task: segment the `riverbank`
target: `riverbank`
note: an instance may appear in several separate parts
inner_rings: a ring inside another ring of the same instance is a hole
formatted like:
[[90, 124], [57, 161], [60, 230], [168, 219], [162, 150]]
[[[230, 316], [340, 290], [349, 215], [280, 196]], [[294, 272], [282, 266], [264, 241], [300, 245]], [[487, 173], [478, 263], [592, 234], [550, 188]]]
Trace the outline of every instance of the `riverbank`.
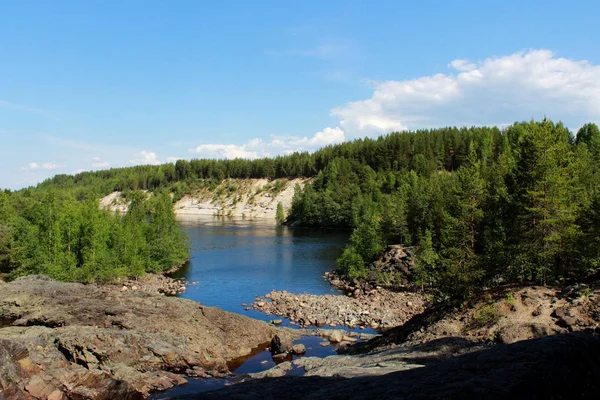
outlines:
[[292, 323], [302, 326], [341, 326], [378, 329], [384, 329], [400, 325], [419, 313], [423, 312], [427, 304], [425, 294], [409, 292], [395, 292], [380, 288], [374, 288], [367, 294], [361, 294], [356, 296], [296, 294], [285, 291], [273, 291], [257, 299], [251, 306], [256, 310], [290, 319]]
[[436, 341], [428, 344], [388, 350], [363, 356], [335, 356], [324, 359], [304, 359], [296, 365], [307, 369], [306, 376], [285, 376], [277, 378], [252, 380], [223, 389], [189, 396], [181, 396], [176, 399], [213, 399], [278, 400], [283, 398], [291, 400], [320, 399], [405, 399], [409, 400], [458, 399], [517, 399], [522, 400], [541, 399], [586, 399], [597, 398], [600, 391], [600, 338], [591, 334], [563, 334], [533, 339], [504, 346], [495, 346], [484, 348], [473, 345], [458, 343], [459, 348], [466, 349], [457, 353], [454, 341]]
[[108, 286], [112, 286], [122, 292], [131, 291], [141, 291], [154, 294], [176, 295], [185, 292], [189, 286], [197, 284], [199, 282], [189, 282], [184, 279], [175, 279], [163, 274], [157, 274], [147, 273], [140, 277], [136, 278], [116, 280], [116, 281], [106, 285]]
[[157, 294], [142, 290], [122, 290], [117, 286], [106, 285], [102, 286], [59, 282], [43, 276], [27, 276], [8, 283], [0, 283], [0, 313], [3, 317], [0, 329], [0, 385], [6, 398], [63, 399], [72, 398], [93, 399], [139, 399], [149, 393], [185, 383], [187, 377], [223, 377], [229, 374], [228, 363], [250, 354], [255, 349], [270, 342], [275, 334], [290, 341], [299, 335], [289, 330], [279, 329], [259, 321], [187, 300]]
[[[479, 376], [480, 387], [466, 386], [478, 393], [491, 393], [499, 387], [513, 388], [511, 379], [546, 367], [543, 363], [532, 369], [510, 369], [511, 364], [518, 365], [561, 357], [559, 365], [567, 369], [578, 360], [587, 368], [599, 368], [588, 358], [579, 355], [583, 345], [590, 354], [595, 354], [598, 342], [568, 337], [569, 332], [598, 332], [600, 323], [600, 284], [578, 285], [561, 288], [537, 287], [509, 287], [488, 292], [468, 303], [453, 307], [445, 304], [423, 306], [403, 323], [374, 337], [341, 329], [281, 329], [265, 323], [191, 301], [140, 290], [122, 290], [118, 286], [63, 283], [41, 276], [31, 276], [0, 284], [0, 385], [6, 398], [62, 399], [77, 398], [114, 398], [135, 399], [185, 383], [188, 377], [217, 378], [232, 377], [230, 369], [240, 365], [242, 358], [265, 348], [277, 334], [286, 354], [273, 368], [236, 377], [233, 383], [251, 380], [261, 383], [241, 383], [216, 394], [208, 393], [206, 399], [255, 393], [247, 398], [275, 398], [275, 388], [288, 388], [289, 379], [294, 381], [296, 390], [288, 398], [309, 398], [318, 394], [387, 397], [375, 384], [387, 385], [400, 393], [416, 393], [408, 385], [432, 376], [441, 378], [458, 365], [465, 369], [455, 379], [466, 382], [473, 368], [502, 376], [499, 380]], [[292, 342], [304, 335], [321, 337], [318, 346], [334, 346], [342, 354], [323, 358], [290, 356], [306, 351]], [[294, 305], [304, 299], [307, 309], [311, 302], [303, 296], [271, 291], [267, 303]], [[426, 392], [436, 394], [465, 395], [449, 383], [443, 389]], [[364, 308], [366, 296], [355, 297], [341, 295], [335, 297], [356, 301]], [[387, 299], [378, 288], [371, 296]], [[341, 377], [353, 379], [342, 385], [335, 382]], [[515, 344], [510, 351], [496, 344]], [[547, 371], [554, 380], [557, 369]], [[327, 296], [316, 296], [326, 302], [332, 300]], [[333, 386], [322, 380], [335, 378]], [[284, 381], [262, 379], [281, 377]], [[300, 380], [289, 375], [304, 375]]]
[[[421, 399], [506, 398], [595, 398], [600, 392], [600, 338], [600, 282], [562, 287], [507, 287], [488, 291], [470, 301], [460, 305], [440, 304], [430, 306], [401, 325], [386, 331], [368, 341], [339, 347], [337, 351], [344, 354], [323, 358], [307, 357], [277, 366], [257, 376], [248, 376], [250, 381], [218, 391], [204, 393], [193, 398], [231, 398], [262, 399], [281, 398], [283, 392], [290, 399], [321, 398], [417, 398]], [[272, 380], [252, 380], [264, 376], [280, 377]], [[297, 373], [297, 369], [303, 370], [302, 377]]]

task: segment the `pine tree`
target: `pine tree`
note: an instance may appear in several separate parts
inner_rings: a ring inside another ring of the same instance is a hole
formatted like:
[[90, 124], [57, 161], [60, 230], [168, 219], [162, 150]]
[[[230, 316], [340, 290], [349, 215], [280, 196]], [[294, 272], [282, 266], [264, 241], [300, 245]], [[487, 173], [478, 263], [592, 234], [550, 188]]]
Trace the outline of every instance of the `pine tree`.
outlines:
[[573, 155], [570, 143], [570, 134], [561, 124], [555, 125], [549, 121], [545, 120], [539, 123], [520, 124], [517, 137], [519, 141], [516, 170], [514, 178], [514, 191], [518, 230], [514, 238], [519, 241], [517, 258], [522, 267], [521, 279], [535, 279], [542, 283], [546, 283], [549, 273], [558, 273], [566, 264], [563, 256], [567, 246], [575, 240], [578, 230], [575, 223], [577, 203], [573, 201], [574, 183], [570, 165]]
[[481, 176], [480, 170], [481, 166], [472, 143], [471, 142], [468, 158], [464, 165], [457, 171], [453, 196], [454, 199], [444, 217], [444, 228], [442, 234], [442, 252], [444, 259], [444, 269], [442, 273], [442, 290], [452, 296], [468, 296], [483, 275], [477, 249], [479, 234], [478, 227], [484, 215], [482, 207], [485, 194], [485, 183]]
[[414, 269], [414, 275], [413, 279], [415, 283], [423, 289], [427, 286], [429, 288], [433, 288], [437, 283], [439, 279], [439, 274], [438, 267], [439, 257], [434, 248], [432, 234], [430, 230], [426, 230], [424, 234], [420, 236], [419, 240]]
[[276, 216], [275, 216], [277, 223], [281, 225], [282, 224], [285, 222], [285, 214], [282, 203], [280, 202], [278, 202], [276, 210]]

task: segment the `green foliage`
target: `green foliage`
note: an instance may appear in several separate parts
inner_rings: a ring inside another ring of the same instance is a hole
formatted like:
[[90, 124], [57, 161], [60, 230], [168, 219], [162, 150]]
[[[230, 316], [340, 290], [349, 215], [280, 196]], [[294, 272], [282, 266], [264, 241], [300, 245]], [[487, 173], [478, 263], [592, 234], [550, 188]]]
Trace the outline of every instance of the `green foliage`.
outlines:
[[383, 249], [378, 220], [362, 221], [352, 233], [350, 240], [357, 253], [365, 260], [371, 260]]
[[285, 189], [285, 182], [283, 181], [284, 180], [278, 179], [274, 181], [273, 186], [271, 191], [273, 195], [274, 196], [275, 196]]
[[475, 317], [476, 321], [476, 327], [484, 327], [492, 325], [496, 323], [500, 318], [500, 317], [496, 309], [496, 304], [493, 302], [491, 302], [486, 305], [480, 308], [480, 309]]
[[366, 276], [367, 271], [365, 267], [365, 263], [362, 257], [353, 246], [348, 246], [344, 251], [341, 257], [337, 260], [338, 272], [342, 274], [346, 275], [352, 278], [361, 278]]
[[12, 207], [9, 216], [0, 213], [0, 264], [2, 271], [12, 277], [33, 273], [48, 275], [60, 280], [89, 282], [96, 281], [108, 281], [120, 276], [138, 276], [146, 272], [161, 272], [185, 261], [189, 255], [186, 242], [176, 222], [170, 194], [164, 191], [147, 198], [143, 192], [129, 192], [130, 206], [126, 216], [114, 215], [100, 209], [96, 200], [77, 201], [64, 192], [50, 190], [45, 192], [37, 199], [20, 194], [0, 195], [0, 211], [6, 202], [20, 205], [18, 214]]
[[[477, 289], [507, 282], [552, 282], [562, 278], [585, 277], [600, 270], [600, 132], [595, 124], [587, 124], [578, 131], [576, 139], [562, 124], [545, 120], [517, 123], [503, 129], [484, 127], [435, 129], [393, 133], [376, 139], [367, 138], [325, 147], [320, 151], [254, 160], [179, 160], [174, 164], [134, 167], [82, 173], [74, 176], [58, 175], [34, 188], [0, 196], [0, 268], [26, 272], [46, 269], [57, 274], [53, 266], [60, 265], [66, 276], [105, 276], [111, 271], [134, 274], [161, 269], [168, 260], [179, 259], [180, 249], [171, 256], [158, 254], [165, 250], [150, 251], [149, 246], [161, 247], [155, 232], [147, 226], [153, 211], [165, 208], [140, 198], [136, 216], [122, 218], [122, 222], [94, 214], [94, 206], [85, 202], [116, 190], [127, 191], [148, 190], [157, 193], [169, 187], [175, 200], [192, 191], [204, 188], [232, 193], [236, 188], [218, 185], [228, 178], [267, 178], [273, 182], [271, 190], [281, 190], [287, 178], [313, 177], [312, 183], [296, 188], [287, 220], [305, 226], [352, 229], [349, 246], [338, 261], [340, 271], [354, 277], [367, 275], [367, 266], [386, 245], [400, 243], [418, 246], [412, 283], [433, 290], [442, 297], [467, 298]], [[60, 211], [72, 200], [72, 213]], [[111, 256], [116, 248], [121, 249], [116, 257]], [[82, 226], [89, 220], [93, 226]], [[121, 264], [114, 260], [129, 260]]]
[[586, 287], [584, 288], [578, 292], [579, 297], [592, 298], [594, 295], [593, 291], [588, 287]]
[[596, 124], [592, 123], [588, 123], [581, 127], [578, 132], [576, 138], [576, 144], [585, 143], [589, 147], [594, 147], [598, 144], [598, 140], [600, 140], [600, 130]]
[[426, 230], [424, 234], [420, 237], [418, 249], [416, 255], [414, 271], [414, 281], [418, 286], [432, 288], [437, 284], [438, 276], [437, 270], [439, 261], [439, 257], [434, 248], [433, 243], [432, 235], [430, 230]]
[[283, 224], [283, 223], [285, 220], [285, 214], [282, 203], [280, 202], [278, 202], [276, 210], [276, 220], [278, 224]]
[[600, 135], [595, 124], [588, 124], [577, 134], [577, 139], [561, 124], [544, 121], [517, 123], [502, 130], [495, 128], [446, 128], [429, 131], [394, 133], [376, 140], [365, 139], [330, 147], [314, 154], [317, 159], [327, 156], [328, 161], [316, 176], [312, 184], [296, 191], [289, 219], [301, 225], [352, 228], [351, 245], [338, 261], [339, 269], [353, 276], [366, 275], [366, 266], [385, 245], [399, 243], [418, 246], [412, 283], [434, 290], [442, 297], [466, 298], [480, 288], [506, 282], [533, 282], [544, 283], [564, 277], [583, 277], [600, 270]]
[[511, 308], [515, 306], [515, 298], [513, 293], [507, 293], [506, 298], [506, 304], [511, 307]]

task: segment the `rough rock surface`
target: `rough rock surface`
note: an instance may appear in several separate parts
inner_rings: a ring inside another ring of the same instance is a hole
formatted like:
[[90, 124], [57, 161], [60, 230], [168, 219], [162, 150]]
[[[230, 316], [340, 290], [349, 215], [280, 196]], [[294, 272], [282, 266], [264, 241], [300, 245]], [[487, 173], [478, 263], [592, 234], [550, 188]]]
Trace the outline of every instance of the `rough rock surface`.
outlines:
[[507, 344], [548, 335], [578, 331], [597, 328], [600, 324], [600, 284], [596, 283], [589, 286], [585, 285], [564, 288], [540, 287], [508, 288], [489, 292], [480, 297], [458, 307], [442, 304], [431, 307], [421, 314], [416, 315], [402, 325], [389, 330], [369, 342], [357, 344], [343, 351], [358, 353], [393, 346], [423, 343], [448, 336], [461, 337], [475, 341]]
[[330, 282], [332, 286], [351, 294], [357, 297], [361, 295], [368, 294], [374, 289], [380, 287], [395, 290], [400, 290], [413, 289], [414, 285], [410, 285], [413, 268], [415, 264], [414, 257], [415, 248], [402, 245], [390, 245], [374, 258], [376, 259], [367, 265], [367, 273], [366, 277], [359, 279], [351, 279], [345, 275], [340, 275], [335, 271], [326, 273], [325, 276]]
[[211, 191], [209, 187], [200, 190], [191, 195], [185, 196], [174, 205], [175, 212], [180, 218], [188, 216], [195, 217], [205, 215], [211, 216], [215, 215], [219, 216], [238, 217], [253, 219], [266, 219], [275, 222], [277, 204], [281, 203], [284, 210], [290, 210], [296, 184], [303, 188], [312, 179], [308, 178], [297, 178], [291, 180], [281, 179], [269, 181], [268, 179], [225, 179]]
[[205, 307], [196, 302], [140, 291], [122, 291], [112, 286], [100, 286], [58, 282], [44, 276], [30, 276], [7, 283], [0, 283], [0, 315], [4, 316], [0, 334], [0, 384], [4, 398], [40, 399], [44, 398], [67, 399], [139, 398], [152, 391], [165, 389], [186, 382], [182, 375], [201, 376], [222, 376], [228, 373], [227, 362], [248, 354], [258, 345], [268, 343], [276, 333], [289, 340], [291, 333], [252, 319], [211, 307]]
[[270, 348], [270, 352], [274, 355], [284, 354], [289, 352], [291, 351], [293, 346], [291, 341], [282, 340], [278, 335], [275, 335], [271, 340], [269, 348]]
[[216, 391], [180, 398], [197, 399], [325, 399], [508, 399], [560, 399], [597, 398], [600, 393], [600, 338], [589, 334], [565, 334], [534, 339], [507, 345], [499, 345], [453, 357], [448, 357], [452, 351], [436, 350], [439, 342], [432, 343], [430, 348], [395, 349], [362, 358], [362, 365], [356, 365], [356, 357], [338, 358], [337, 366], [329, 371], [323, 369], [322, 361], [309, 358], [301, 360], [309, 376], [300, 377], [288, 376], [266, 380], [253, 380]]
[[342, 295], [323, 295], [295, 294], [284, 291], [273, 291], [251, 304], [253, 308], [266, 313], [286, 317], [302, 326], [344, 325], [352, 327], [359, 326], [378, 328], [383, 328], [397, 326], [423, 311], [426, 303], [425, 296], [419, 293], [403, 292], [394, 292], [383, 289], [372, 290], [369, 295], [362, 295], [356, 298]]
[[[282, 377], [262, 383], [260, 398], [278, 398], [277, 393], [286, 393], [282, 398], [409, 398], [594, 398], [600, 396], [600, 385], [597, 380], [600, 375], [600, 340], [589, 333], [600, 333], [600, 284], [569, 286], [564, 289], [545, 287], [509, 287], [488, 292], [468, 303], [435, 305], [414, 316], [403, 324], [365, 342], [337, 347], [338, 352], [349, 354], [319, 358], [311, 357], [293, 360], [291, 368], [276, 368], [251, 378]], [[257, 383], [249, 382], [238, 389], [233, 387], [214, 395], [243, 399], [256, 399], [259, 393], [253, 391]], [[342, 331], [331, 330], [328, 337], [332, 342], [353, 338], [342, 337]], [[569, 331], [584, 331], [588, 334], [572, 335]], [[299, 368], [305, 371], [303, 379], [296, 372]], [[214, 398], [212, 393], [195, 398]], [[294, 393], [288, 395], [293, 386]]]
[[194, 284], [194, 282], [190, 283], [179, 279], [174, 279], [165, 275], [148, 273], [136, 279], [128, 279], [115, 282], [114, 284], [120, 291], [129, 291], [127, 290], [135, 291], [139, 290], [151, 293], [163, 293], [169, 295], [174, 295], [185, 291], [190, 284]]

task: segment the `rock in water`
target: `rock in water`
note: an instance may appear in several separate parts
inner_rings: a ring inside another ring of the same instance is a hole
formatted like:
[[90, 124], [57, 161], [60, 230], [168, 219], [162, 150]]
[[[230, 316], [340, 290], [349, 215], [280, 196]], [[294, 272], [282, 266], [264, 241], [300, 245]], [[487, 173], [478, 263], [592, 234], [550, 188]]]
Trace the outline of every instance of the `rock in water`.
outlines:
[[292, 353], [298, 355], [307, 353], [306, 352], [306, 347], [302, 344], [297, 344], [292, 347]]
[[343, 331], [339, 330], [333, 330], [329, 336], [329, 340], [334, 343], [339, 343], [343, 341], [344, 333]]
[[273, 355], [285, 354], [289, 352], [292, 348], [292, 343], [286, 340], [282, 340], [277, 334], [272, 338], [270, 345], [270, 350]]

